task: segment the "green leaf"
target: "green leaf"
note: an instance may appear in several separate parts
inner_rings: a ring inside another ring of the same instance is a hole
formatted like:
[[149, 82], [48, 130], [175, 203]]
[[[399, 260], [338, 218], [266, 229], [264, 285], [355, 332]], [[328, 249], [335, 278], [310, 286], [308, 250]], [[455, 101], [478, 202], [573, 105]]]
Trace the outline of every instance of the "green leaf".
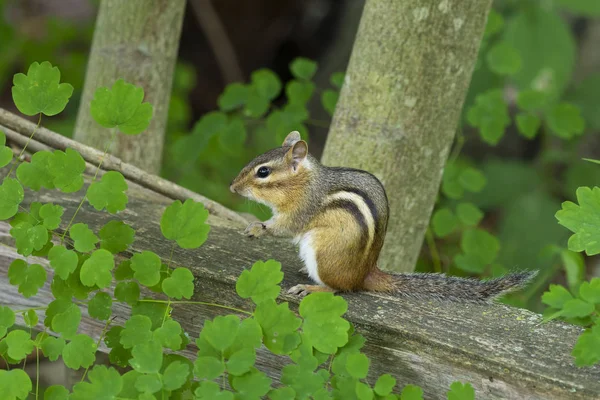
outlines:
[[30, 116], [41, 113], [50, 116], [56, 115], [64, 110], [74, 90], [73, 86], [67, 83], [60, 83], [60, 72], [57, 66], [53, 67], [47, 60], [41, 63], [33, 62], [29, 67], [27, 75], [20, 73], [15, 74], [13, 80], [12, 94], [14, 103], [21, 113]]
[[600, 73], [593, 73], [588, 76], [576, 85], [576, 86], [568, 95], [567, 100], [578, 107], [581, 111], [582, 116], [584, 117], [587, 125], [596, 130], [600, 130], [600, 115], [597, 111], [600, 107]]
[[249, 371], [254, 364], [256, 359], [256, 354], [254, 348], [243, 348], [230, 356], [228, 361], [226, 365], [228, 372], [232, 375], [237, 376], [242, 375]]
[[497, 257], [500, 247], [499, 241], [496, 237], [481, 229], [469, 229], [463, 233], [461, 240], [461, 248], [463, 253], [455, 256], [454, 261], [458, 267], [468, 272], [483, 272], [486, 266], [492, 263]]
[[128, 362], [131, 357], [131, 353], [130, 349], [125, 349], [120, 342], [120, 335], [124, 328], [120, 326], [115, 326], [106, 333], [104, 340], [106, 344], [111, 350], [109, 354], [109, 358], [110, 362], [121, 367], [128, 367]]
[[504, 26], [504, 19], [502, 15], [497, 11], [492, 8], [489, 13], [488, 16], [484, 33], [484, 38], [487, 39], [501, 31]]
[[64, 212], [64, 208], [58, 205], [55, 205], [51, 203], [46, 204], [42, 205], [39, 211], [39, 215], [43, 220], [43, 224], [46, 229], [51, 230], [57, 229], [59, 226], [61, 221], [61, 217]]
[[579, 367], [586, 366], [590, 366], [599, 362], [600, 362], [600, 325], [596, 324], [591, 329], [587, 329], [584, 333], [580, 335], [572, 351], [572, 356], [575, 357], [575, 364]]
[[86, 368], [91, 366], [95, 360], [95, 353], [97, 349], [96, 344], [92, 338], [83, 334], [78, 334], [64, 347], [62, 355], [65, 365], [69, 368], [77, 370], [82, 367]]
[[579, 296], [584, 300], [589, 303], [594, 304], [600, 304], [600, 278], [592, 278], [590, 282], [582, 282], [579, 288]]
[[553, 133], [562, 138], [569, 139], [576, 135], [581, 135], [583, 132], [585, 127], [585, 123], [580, 113], [579, 108], [571, 104], [565, 103], [561, 103], [551, 108], [546, 115], [546, 122]]
[[0, 338], [5, 336], [9, 328], [13, 326], [15, 322], [15, 315], [13, 311], [8, 307], [4, 306], [0, 306]]
[[93, 252], [90, 258], [83, 263], [80, 274], [81, 282], [86, 286], [92, 286], [96, 285], [100, 288], [107, 288], [112, 283], [112, 274], [111, 272], [115, 265], [114, 262], [114, 255], [107, 250], [103, 249], [100, 249]]
[[38, 324], [39, 320], [37, 313], [32, 309], [30, 309], [25, 312], [22, 313], [25, 324], [30, 327], [34, 327]]
[[600, 4], [595, 0], [556, 0], [556, 2], [560, 7], [573, 13], [580, 16], [595, 17], [600, 17]]
[[540, 91], [531, 89], [527, 89], [519, 92], [518, 96], [516, 101], [519, 108], [525, 111], [533, 111], [543, 109], [547, 104], [549, 100], [549, 97], [547, 93]]
[[133, 315], [125, 324], [124, 328], [120, 333], [120, 342], [125, 349], [132, 348], [136, 345], [145, 343], [151, 341], [153, 336], [151, 331], [152, 325], [150, 318], [144, 315]]
[[69, 400], [69, 392], [64, 386], [60, 385], [52, 385], [47, 388], [44, 392], [44, 400]]
[[170, 240], [175, 240], [180, 247], [186, 249], [196, 248], [202, 245], [207, 239], [210, 227], [206, 222], [209, 214], [202, 204], [191, 199], [187, 199], [183, 204], [178, 200], [174, 201], [163, 213], [160, 224], [162, 233], [164, 237]]
[[294, 399], [298, 398], [294, 389], [288, 386], [284, 386], [274, 390], [271, 390], [268, 394], [268, 398], [271, 400], [283, 400]]
[[372, 400], [373, 398], [373, 392], [371, 388], [367, 385], [361, 382], [357, 382], [356, 384], [355, 391], [358, 399], [361, 400]]
[[573, 297], [565, 287], [559, 285], [551, 284], [549, 287], [549, 291], [545, 292], [542, 297], [542, 302], [554, 308], [562, 309], [565, 303], [573, 299]]
[[27, 374], [21, 369], [13, 369], [9, 371], [0, 370], [0, 393], [2, 393], [5, 399], [9, 400], [18, 399], [24, 400], [28, 398], [29, 394], [33, 388], [31, 380]]
[[134, 278], [138, 280], [142, 284], [146, 286], [155, 286], [160, 280], [161, 258], [151, 251], [143, 251], [140, 253], [136, 253], [131, 259], [131, 268], [134, 272]]
[[311, 80], [315, 73], [317, 69], [317, 63], [309, 59], [302, 57], [297, 57], [290, 63], [289, 67], [292, 74], [296, 78], [302, 80]]
[[251, 371], [241, 376], [234, 376], [231, 382], [233, 387], [239, 394], [241, 399], [252, 399], [259, 398], [267, 394], [271, 388], [271, 379], [267, 377], [264, 373], [254, 368]]
[[577, 189], [576, 194], [579, 205], [572, 202], [568, 201], [562, 203], [562, 209], [557, 212], [555, 216], [559, 223], [574, 233], [569, 239], [568, 244], [569, 251], [580, 252], [584, 251], [589, 256], [600, 254], [600, 187], [594, 187], [593, 189], [586, 187], [581, 187]]
[[34, 343], [31, 337], [30, 333], [26, 332], [22, 330], [14, 330], [9, 332], [5, 339], [6, 343], [8, 347], [8, 355], [13, 359], [18, 361], [23, 359], [27, 357], [32, 352], [34, 347]]
[[116, 254], [125, 251], [133, 243], [135, 232], [133, 228], [124, 222], [116, 220], [110, 221], [101, 228], [99, 232], [100, 242], [100, 247], [109, 251], [114, 254]]
[[140, 392], [145, 393], [143, 392], [150, 394], [159, 391], [162, 387], [162, 383], [158, 375], [140, 375], [137, 379], [135, 384], [135, 388]]
[[504, 40], [513, 46], [520, 55], [522, 62], [522, 68], [512, 78], [521, 90], [532, 87], [542, 89], [554, 95], [561, 93], [571, 79], [573, 68], [575, 64], [576, 51], [575, 42], [570, 28], [560, 15], [553, 10], [542, 7], [534, 7], [523, 9], [510, 19], [505, 29]]
[[269, 299], [275, 300], [280, 293], [281, 288], [279, 285], [283, 278], [283, 274], [281, 271], [281, 263], [271, 259], [265, 262], [261, 261], [255, 262], [250, 270], [244, 270], [236, 282], [236, 292], [242, 298], [252, 298], [252, 301], [256, 304]]
[[180, 349], [182, 342], [181, 336], [182, 330], [181, 326], [178, 322], [171, 319], [167, 319], [162, 326], [156, 329], [153, 333], [153, 338], [163, 346], [171, 349], [176, 351]]
[[105, 209], [110, 213], [116, 213], [125, 209], [128, 202], [127, 196], [124, 192], [129, 188], [122, 174], [116, 171], [110, 171], [105, 173], [99, 181], [94, 182], [88, 187], [87, 196], [87, 200], [98, 211]]
[[490, 70], [500, 75], [513, 75], [521, 69], [522, 62], [519, 54], [511, 44], [506, 42], [501, 41], [495, 45], [487, 52], [486, 59]]
[[50, 359], [50, 361], [56, 361], [61, 354], [66, 344], [64, 339], [59, 337], [59, 338], [48, 336], [42, 341], [41, 346], [42, 351], [44, 355]]
[[123, 260], [117, 267], [114, 272], [114, 276], [116, 280], [120, 281], [129, 279], [133, 279], [134, 275], [134, 271], [131, 268], [131, 260]]
[[293, 104], [306, 105], [311, 98], [314, 92], [315, 88], [314, 83], [310, 82], [304, 82], [293, 80], [286, 84], [286, 94], [289, 103]]
[[87, 224], [79, 223], [72, 225], [69, 235], [74, 242], [74, 248], [79, 252], [84, 253], [92, 251], [96, 248], [96, 244], [99, 240], [92, 230], [88, 228]]
[[23, 222], [18, 224], [10, 230], [10, 234], [15, 238], [17, 250], [18, 253], [27, 256], [31, 255], [34, 250], [40, 250], [45, 246], [49, 239], [47, 229], [42, 225], [33, 225], [27, 222]]
[[134, 305], [139, 300], [140, 294], [140, 289], [138, 283], [133, 281], [125, 282], [121, 281], [116, 285], [114, 293], [115, 297], [118, 301], [126, 303], [130, 305]]
[[519, 113], [516, 117], [516, 123], [518, 130], [522, 135], [528, 139], [533, 139], [537, 134], [541, 125], [541, 122], [540, 118], [533, 114], [525, 113]]
[[462, 170], [458, 178], [459, 182], [464, 189], [471, 192], [480, 192], [485, 186], [487, 181], [485, 177], [482, 172], [474, 168], [469, 167]]
[[64, 310], [57, 313], [51, 320], [52, 330], [58, 333], [61, 333], [65, 339], [69, 339], [75, 335], [79, 326], [81, 319], [81, 311], [77, 305], [71, 302]]
[[218, 101], [218, 105], [220, 110], [225, 111], [231, 111], [244, 105], [247, 99], [249, 90], [248, 86], [241, 83], [232, 83], [227, 85], [223, 93], [219, 96]]
[[334, 72], [330, 77], [330, 83], [335, 87], [339, 89], [342, 87], [345, 79], [345, 73], [343, 72]]
[[58, 245], [53, 247], [49, 250], [48, 257], [51, 266], [55, 271], [55, 272], [61, 279], [66, 280], [69, 276], [69, 275], [75, 271], [78, 265], [78, 257], [76, 253], [72, 250], [68, 250], [63, 246]]
[[234, 315], [229, 315], [225, 316], [220, 316], [216, 317], [211, 321], [206, 321], [202, 331], [204, 337], [210, 344], [214, 348], [219, 351], [223, 351], [233, 344], [239, 328], [240, 322], [239, 318]]
[[246, 140], [247, 135], [246, 128], [242, 119], [238, 118], [232, 118], [225, 129], [221, 131], [218, 137], [220, 145], [226, 152], [233, 153], [240, 151]]
[[297, 331], [302, 322], [289, 308], [288, 302], [278, 304], [273, 300], [265, 300], [258, 304], [254, 313], [255, 318], [260, 325], [262, 329], [264, 337], [263, 342], [268, 349], [275, 354], [289, 354], [292, 350], [296, 348], [300, 341], [300, 337]]
[[452, 383], [450, 387], [451, 390], [448, 393], [448, 400], [475, 400], [475, 392], [472, 386], [468, 383], [464, 384], [458, 381]]
[[68, 147], [64, 152], [56, 149], [48, 159], [48, 169], [53, 181], [53, 185], [58, 189], [65, 193], [70, 193], [77, 192], [83, 185], [84, 181], [82, 175], [86, 167], [85, 161], [81, 155], [76, 151]]
[[18, 285], [18, 290], [24, 297], [28, 298], [36, 295], [38, 291], [45, 283], [47, 275], [45, 270], [41, 265], [37, 264], [28, 265], [24, 260], [16, 259], [9, 265], [8, 274], [10, 285]]
[[390, 394], [396, 384], [396, 379], [391, 376], [392, 375], [386, 374], [382, 374], [378, 379], [375, 385], [374, 390], [377, 395], [382, 396], [386, 396]]
[[152, 118], [153, 108], [150, 103], [142, 103], [144, 96], [144, 92], [143, 88], [127, 83], [123, 79], [119, 79], [113, 85], [111, 89], [105, 87], [101, 87], [97, 89], [90, 104], [90, 112], [95, 121], [100, 125], [106, 128], [117, 128], [123, 133], [130, 135], [135, 135], [145, 131], [148, 127]]
[[194, 290], [194, 277], [190, 270], [186, 268], [179, 267], [172, 272], [170, 277], [166, 278], [162, 283], [162, 289], [167, 296], [177, 299], [185, 298], [189, 299], [193, 296]]
[[472, 203], [467, 202], [463, 202], [458, 204], [456, 208], [456, 212], [457, 216], [461, 223], [467, 226], [474, 226], [478, 225], [482, 218], [483, 218], [484, 214], [479, 208]]
[[336, 105], [339, 98], [339, 92], [330, 89], [326, 89], [321, 96], [321, 103], [324, 109], [331, 115], [333, 115], [335, 110]]
[[365, 379], [367, 375], [369, 367], [370, 361], [367, 356], [362, 353], [356, 353], [348, 356], [347, 360], [346, 369], [352, 377], [360, 379]]
[[187, 379], [189, 372], [189, 366], [179, 361], [175, 361], [168, 365], [163, 374], [163, 379], [164, 389], [172, 391], [178, 389], [184, 385]]
[[112, 299], [107, 293], [103, 292], [98, 292], [88, 303], [88, 311], [90, 316], [97, 319], [102, 320], [108, 320], [112, 313]]
[[6, 142], [6, 136], [4, 132], [0, 131], [0, 168], [7, 166], [12, 160], [12, 150], [8, 147], [5, 146]]
[[569, 318], [581, 317], [585, 317], [589, 315], [595, 311], [594, 305], [579, 299], [573, 299], [566, 302], [563, 307], [561, 314], [562, 315]]
[[71, 400], [103, 399], [110, 400], [117, 399], [123, 387], [123, 380], [118, 371], [111, 367], [108, 367], [104, 365], [97, 365], [89, 371], [88, 376], [89, 382], [82, 382], [76, 383], [73, 387], [73, 393], [70, 397]]
[[194, 393], [196, 397], [195, 396], [195, 400], [234, 400], [234, 395], [232, 392], [226, 391], [221, 392], [218, 384], [214, 382], [208, 381], [202, 381]]
[[55, 187], [52, 175], [50, 171], [50, 161], [54, 155], [48, 151], [40, 151], [33, 154], [30, 162], [24, 162], [19, 165], [16, 171], [17, 177], [22, 184], [38, 192], [43, 187], [49, 189], [54, 189]]
[[151, 374], [159, 372], [162, 365], [163, 357], [162, 348], [160, 344], [154, 340], [151, 340], [144, 343], [137, 344], [133, 347], [132, 354], [133, 358], [129, 362], [132, 367], [138, 372]]
[[437, 209], [432, 218], [432, 224], [434, 232], [438, 237], [444, 237], [454, 232], [458, 225], [458, 219], [450, 209], [447, 208]]
[[304, 319], [303, 324], [303, 331], [312, 344], [314, 348], [324, 353], [331, 354], [335, 353], [339, 347], [344, 346], [348, 341], [348, 330], [350, 326], [349, 322], [341, 317], [347, 310], [347, 302], [341, 297], [335, 296], [331, 293], [312, 293], [305, 297], [300, 303], [299, 312]]
[[251, 82], [256, 91], [259, 96], [268, 100], [272, 100], [276, 98], [281, 92], [282, 86], [281, 82], [279, 78], [274, 72], [268, 69], [265, 68], [254, 71], [251, 75]]
[[423, 389], [418, 386], [410, 384], [406, 385], [405, 385], [402, 391], [401, 395], [400, 400], [423, 400]]
[[225, 370], [225, 366], [222, 360], [218, 359], [214, 357], [206, 356], [202, 356], [197, 358], [194, 364], [194, 373], [198, 378], [202, 379], [206, 379], [213, 380], [222, 375]]
[[9, 178], [5, 178], [0, 186], [0, 220], [5, 220], [14, 216], [18, 212], [19, 204], [24, 200], [24, 190], [20, 183], [15, 179]]
[[478, 95], [475, 99], [475, 104], [467, 111], [467, 120], [470, 125], [479, 129], [483, 141], [491, 145], [496, 145], [504, 135], [505, 130], [510, 124], [510, 119], [506, 102], [504, 100], [502, 91], [498, 89], [493, 89]]

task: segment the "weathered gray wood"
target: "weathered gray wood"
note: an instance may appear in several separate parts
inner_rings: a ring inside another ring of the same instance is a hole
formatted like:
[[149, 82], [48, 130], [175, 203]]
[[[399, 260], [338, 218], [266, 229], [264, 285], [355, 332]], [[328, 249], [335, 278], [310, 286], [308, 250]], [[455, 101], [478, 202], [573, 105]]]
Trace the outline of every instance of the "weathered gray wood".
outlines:
[[381, 268], [396, 271], [413, 271], [420, 251], [438, 191], [443, 171], [454, 136], [475, 63], [491, 0], [366, 0], [346, 74], [346, 78], [340, 94], [322, 158], [324, 165], [352, 167], [368, 170], [382, 180], [388, 193], [390, 205], [390, 221], [386, 240], [379, 261]]
[[[389, 296], [369, 294], [343, 295], [350, 305], [346, 316], [367, 339], [364, 351], [372, 360], [370, 380], [382, 373], [389, 373], [397, 378], [400, 386], [410, 383], [423, 386], [426, 399], [444, 398], [451, 382], [457, 380], [472, 383], [479, 399], [587, 399], [600, 397], [600, 367], [578, 369], [574, 366], [570, 351], [582, 329], [560, 322], [540, 325], [541, 317], [531, 312], [501, 305], [466, 305], [399, 299]], [[235, 282], [242, 270], [249, 267], [257, 260], [273, 258], [281, 262], [285, 275], [282, 292], [295, 284], [307, 282], [307, 277], [298, 272], [300, 263], [289, 241], [266, 237], [256, 240], [245, 238], [237, 224], [212, 214], [209, 218], [211, 229], [208, 240], [201, 248], [193, 250], [175, 249], [173, 265], [189, 267], [196, 278], [196, 293], [192, 300], [218, 303], [249, 310], [251, 304], [235, 295]], [[166, 259], [172, 245], [161, 238], [159, 222], [163, 210], [172, 200], [129, 181], [129, 204], [127, 210], [115, 216], [97, 212], [86, 202], [78, 215], [77, 221], [87, 223], [95, 232], [110, 219], [118, 218], [132, 225], [137, 231], [132, 251], [150, 249]], [[7, 222], [1, 222], [0, 228], [0, 292], [0, 303], [18, 309], [47, 305], [51, 299], [49, 283], [34, 297], [25, 300], [8, 281], [6, 273], [9, 264], [17, 257]], [[197, 335], [205, 319], [230, 312], [214, 307], [195, 305], [175, 305], [173, 316], [194, 339]], [[69, 219], [83, 194], [83, 190], [73, 194], [62, 194], [56, 191], [26, 192], [25, 207], [32, 201], [51, 201], [66, 208], [64, 220]], [[258, 368], [277, 378], [286, 359], [261, 352], [258, 358]], [[105, 323], [88, 318], [86, 314], [80, 330], [97, 338]], [[117, 304], [114, 309], [117, 324], [122, 324], [129, 312], [128, 307]], [[297, 309], [297, 297], [281, 294], [281, 300], [289, 301], [292, 309]], [[195, 347], [192, 343], [184, 354], [189, 357], [195, 357]], [[31, 257], [30, 261], [44, 264], [44, 260]]]

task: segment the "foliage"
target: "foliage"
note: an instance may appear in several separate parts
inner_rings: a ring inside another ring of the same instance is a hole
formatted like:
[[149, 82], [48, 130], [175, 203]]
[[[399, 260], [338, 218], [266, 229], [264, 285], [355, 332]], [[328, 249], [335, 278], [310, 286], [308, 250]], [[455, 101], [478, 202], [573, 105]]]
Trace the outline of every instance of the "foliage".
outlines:
[[[371, 360], [360, 350], [366, 341], [344, 317], [348, 305], [344, 299], [331, 293], [312, 293], [301, 301], [298, 317], [285, 302], [278, 302], [283, 276], [280, 264], [274, 260], [259, 261], [241, 274], [236, 284], [237, 294], [253, 302], [253, 312], [233, 308], [236, 314], [222, 315], [206, 321], [195, 343], [198, 349], [197, 358], [191, 361], [177, 354], [189, 344], [189, 336], [170, 315], [175, 304], [198, 303], [190, 300], [194, 293], [194, 278], [189, 269], [181, 266], [171, 267], [172, 259], [164, 260], [149, 249], [126, 256], [135, 235], [134, 228], [117, 219], [109, 221], [96, 232], [85, 223], [76, 222], [79, 209], [86, 200], [98, 210], [117, 215], [127, 206], [127, 187], [124, 177], [117, 171], [107, 172], [98, 181], [96, 173], [69, 222], [62, 223], [63, 208], [54, 204], [33, 202], [28, 209], [23, 206], [24, 196], [23, 185], [39, 191], [42, 187], [73, 191], [66, 181], [83, 183], [83, 169], [78, 168], [81, 156], [73, 149], [58, 153], [47, 153], [17, 167], [17, 179], [6, 177], [3, 182], [5, 192], [2, 219], [9, 219], [18, 252], [26, 257], [33, 254], [47, 258], [54, 273], [51, 284], [54, 300], [45, 307], [16, 311], [0, 306], [0, 356], [11, 366], [21, 365], [29, 354], [41, 352], [53, 362], [60, 358], [69, 369], [84, 369], [83, 379], [70, 390], [60, 385], [49, 386], [44, 393], [44, 398], [65, 399], [154, 399], [158, 398], [223, 399], [305, 399], [310, 397], [324, 399], [423, 399], [423, 390], [411, 384], [394, 393], [397, 382], [391, 375], [369, 376]], [[152, 106], [142, 102], [138, 88], [124, 81], [117, 81], [111, 90], [99, 88], [91, 112], [99, 124], [131, 134], [146, 118]], [[164, 209], [160, 224], [163, 237], [183, 249], [194, 249], [203, 245], [209, 236], [208, 213], [202, 204], [189, 199], [183, 203], [176, 201]], [[25, 297], [34, 296], [47, 281], [47, 272], [40, 264], [32, 264], [26, 258], [14, 260], [9, 269], [8, 278]], [[6, 398], [25, 399], [33, 392], [33, 382], [20, 368], [0, 372], [0, 391]], [[256, 352], [261, 346], [292, 361], [282, 369], [281, 385], [277, 383], [256, 367]], [[247, 96], [271, 98], [280, 90], [270, 74], [264, 72], [256, 76]], [[106, 323], [98, 341], [79, 331], [82, 318], [80, 306], [86, 306], [90, 317]], [[306, 85], [317, 66], [305, 59], [291, 66], [300, 85]], [[468, 384], [455, 382], [447, 393], [450, 399], [473, 399], [473, 388]], [[43, 329], [34, 339], [31, 332], [16, 327], [16, 313], [22, 314], [26, 324], [33, 328], [39, 324], [36, 310], [44, 310]], [[117, 302], [131, 306], [131, 315], [122, 326], [114, 325], [113, 308]], [[111, 366], [96, 365], [96, 353], [102, 341], [110, 348]], [[468, 190], [480, 187], [480, 176], [467, 170], [461, 181]], [[470, 224], [479, 217], [472, 206], [465, 202], [460, 210], [461, 219]], [[45, 96], [45, 92], [25, 91], [17, 98], [32, 104], [41, 104], [34, 96]], [[140, 298], [140, 286], [145, 286], [167, 299]], [[115, 366], [132, 368], [123, 374]], [[40, 398], [39, 385], [36, 381], [35, 397]], [[31, 171], [22, 167], [36, 163]], [[49, 336], [49, 328], [58, 336]], [[59, 70], [48, 63], [49, 70]], [[201, 303], [222, 308], [219, 304]], [[43, 172], [37, 179], [34, 172]]]

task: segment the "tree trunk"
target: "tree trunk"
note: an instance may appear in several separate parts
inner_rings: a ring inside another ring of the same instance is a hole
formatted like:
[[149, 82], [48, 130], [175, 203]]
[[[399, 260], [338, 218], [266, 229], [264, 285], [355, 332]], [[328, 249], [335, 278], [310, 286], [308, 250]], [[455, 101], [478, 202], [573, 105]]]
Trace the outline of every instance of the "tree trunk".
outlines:
[[390, 203], [390, 220], [385, 244], [380, 259], [380, 266], [385, 269], [399, 271], [413, 271], [415, 266], [438, 191], [444, 167], [459, 119], [462, 105], [468, 88], [491, 2], [490, 0], [435, 1], [431, 0], [366, 0], [352, 53], [322, 159], [325, 165], [353, 167], [368, 170], [379, 178], [386, 187]]
[[145, 93], [145, 101], [149, 101], [154, 107], [153, 117], [149, 128], [138, 136], [118, 135], [110, 153], [124, 161], [151, 173], [157, 173], [160, 168], [164, 137], [173, 76], [185, 8], [185, 0], [101, 0], [87, 71], [82, 100], [77, 119], [74, 138], [78, 141], [103, 151], [110, 138], [111, 132], [97, 124], [92, 118], [89, 105], [97, 88], [101, 86], [111, 87], [114, 82], [120, 78], [144, 88]]

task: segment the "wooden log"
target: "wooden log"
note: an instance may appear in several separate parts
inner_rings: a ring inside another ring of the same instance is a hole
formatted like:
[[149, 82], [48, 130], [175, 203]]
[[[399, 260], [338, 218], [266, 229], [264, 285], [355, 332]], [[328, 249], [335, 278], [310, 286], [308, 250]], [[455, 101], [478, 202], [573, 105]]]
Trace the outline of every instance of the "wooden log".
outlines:
[[[450, 384], [456, 380], [472, 383], [478, 399], [583, 399], [600, 398], [600, 366], [575, 368], [570, 352], [582, 329], [559, 321], [541, 325], [541, 316], [529, 311], [496, 304], [485, 305], [457, 304], [400, 299], [391, 296], [361, 293], [343, 295], [350, 305], [346, 317], [367, 340], [364, 351], [372, 360], [370, 382], [378, 375], [387, 372], [397, 378], [400, 386], [411, 383], [423, 387], [426, 399], [445, 398]], [[212, 228], [207, 241], [200, 249], [190, 250], [175, 249], [172, 266], [188, 266], [195, 276], [195, 294], [192, 300], [213, 303], [250, 310], [251, 304], [237, 296], [235, 290], [236, 278], [257, 260], [275, 259], [281, 262], [285, 276], [280, 300], [290, 302], [291, 309], [297, 310], [299, 298], [285, 294], [285, 290], [298, 283], [307, 283], [309, 279], [298, 271], [301, 265], [294, 248], [288, 240], [267, 237], [256, 240], [245, 238], [238, 222], [219, 215], [211, 214], [208, 221]], [[109, 220], [120, 219], [134, 227], [136, 235], [131, 251], [151, 250], [164, 258], [168, 257], [172, 244], [162, 238], [159, 223], [163, 210], [173, 199], [128, 180], [129, 203], [126, 210], [115, 216], [95, 210], [86, 202], [77, 216], [77, 222], [87, 223], [95, 232]], [[50, 268], [48, 281], [36, 296], [25, 300], [8, 281], [7, 270], [12, 260], [22, 257], [16, 253], [7, 222], [0, 222], [0, 239], [4, 245], [0, 247], [0, 304], [16, 309], [46, 306], [52, 299], [49, 285], [52, 275]], [[193, 338], [197, 337], [205, 319], [232, 312], [219, 308], [200, 305], [176, 304], [172, 315]], [[65, 208], [64, 221], [68, 221], [84, 193], [83, 189], [77, 193], [65, 194], [56, 191], [26, 192], [24, 207], [34, 201], [52, 202]], [[277, 380], [286, 359], [260, 350], [256, 366]], [[97, 338], [105, 323], [91, 319], [83, 308], [84, 317], [79, 330]], [[120, 304], [114, 304], [115, 324], [122, 324], [129, 315], [129, 308]], [[182, 354], [191, 358], [196, 356], [193, 341]], [[47, 260], [30, 257], [29, 261], [47, 265]]]

